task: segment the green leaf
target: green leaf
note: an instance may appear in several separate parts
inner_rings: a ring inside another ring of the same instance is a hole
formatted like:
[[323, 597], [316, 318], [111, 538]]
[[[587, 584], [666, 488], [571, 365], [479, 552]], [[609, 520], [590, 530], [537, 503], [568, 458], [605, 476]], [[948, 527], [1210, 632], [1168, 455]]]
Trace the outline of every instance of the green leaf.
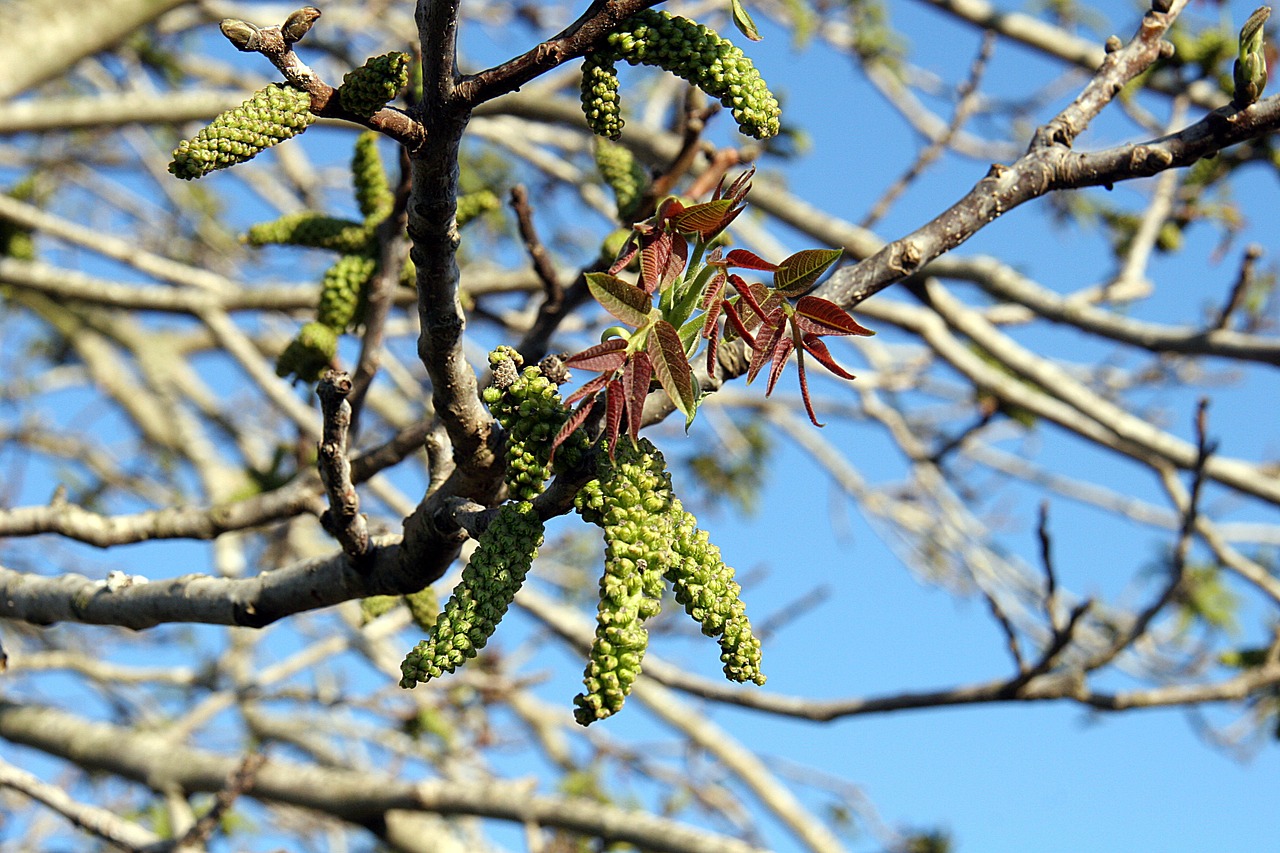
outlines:
[[698, 204], [686, 208], [670, 220], [674, 228], [679, 232], [689, 234], [694, 233], [704, 237], [722, 229], [732, 217], [731, 214], [736, 203], [733, 198], [723, 198]]
[[589, 289], [594, 298], [614, 317], [632, 326], [641, 327], [648, 323], [652, 306], [650, 296], [641, 289], [615, 276], [604, 273], [595, 272], [585, 274]]
[[734, 24], [741, 33], [752, 41], [758, 41], [762, 39], [754, 22], [740, 0], [731, 0], [731, 9]]
[[781, 262], [774, 274], [774, 288], [784, 296], [796, 296], [808, 290], [817, 280], [842, 255], [842, 249], [823, 250], [818, 248], [797, 252]]
[[671, 324], [663, 320], [657, 320], [648, 338], [648, 352], [655, 374], [663, 388], [678, 410], [685, 415], [687, 425], [692, 422], [696, 411], [697, 395], [693, 382], [693, 375], [679, 334]]

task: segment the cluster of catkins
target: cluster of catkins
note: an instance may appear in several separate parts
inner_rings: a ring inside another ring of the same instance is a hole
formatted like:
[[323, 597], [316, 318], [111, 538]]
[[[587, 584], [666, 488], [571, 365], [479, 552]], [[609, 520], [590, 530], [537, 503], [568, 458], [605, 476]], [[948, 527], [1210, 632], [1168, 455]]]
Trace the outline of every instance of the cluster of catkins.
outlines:
[[265, 149], [302, 132], [314, 122], [315, 116], [310, 112], [311, 98], [307, 92], [288, 84], [274, 83], [254, 93], [250, 99], [234, 109], [220, 114], [192, 139], [182, 141], [175, 150], [168, 170], [177, 177], [187, 180], [199, 178], [213, 171], [247, 161]]
[[737, 682], [763, 684], [760, 644], [751, 629], [733, 572], [675, 496], [662, 454], [646, 438], [636, 442], [620, 440], [611, 460], [601, 453], [598, 475], [579, 492], [574, 502], [583, 518], [602, 527], [606, 544], [605, 572], [601, 580], [596, 634], [584, 676], [586, 691], [575, 698], [575, 719], [584, 726], [619, 711], [639, 671], [648, 640], [644, 622], [659, 612], [666, 581], [674, 587], [676, 599], [701, 626], [704, 634], [719, 639], [725, 676]]
[[251, 245], [282, 244], [319, 248], [337, 252], [341, 255], [323, 276], [316, 320], [303, 326], [277, 360], [277, 373], [282, 376], [292, 375], [307, 381], [316, 380], [330, 364], [336, 354], [339, 336], [361, 320], [366, 286], [379, 269], [379, 246], [375, 229], [392, 212], [393, 196], [377, 146], [378, 134], [366, 131], [357, 138], [352, 163], [356, 199], [364, 221], [357, 222], [312, 211], [296, 212], [250, 228], [244, 239]]
[[506, 433], [506, 483], [511, 501], [503, 505], [482, 535], [453, 593], [438, 617], [432, 635], [416, 645], [401, 665], [401, 686], [407, 688], [455, 670], [483, 648], [522, 585], [543, 538], [543, 523], [530, 502], [542, 492], [551, 472], [551, 444], [569, 414], [561, 402], [557, 387], [537, 366], [521, 369], [522, 357], [509, 347], [499, 347], [489, 357], [495, 380], [483, 393], [484, 400]]
[[596, 134], [612, 139], [619, 138], [624, 123], [621, 117], [616, 61], [623, 60], [632, 65], [642, 64], [660, 67], [690, 82], [731, 110], [742, 134], [761, 139], [775, 136], [780, 130], [780, 107], [752, 62], [737, 46], [706, 26], [662, 11], [647, 9], [622, 22], [608, 38], [606, 48], [587, 56], [582, 69], [581, 98], [588, 124]]

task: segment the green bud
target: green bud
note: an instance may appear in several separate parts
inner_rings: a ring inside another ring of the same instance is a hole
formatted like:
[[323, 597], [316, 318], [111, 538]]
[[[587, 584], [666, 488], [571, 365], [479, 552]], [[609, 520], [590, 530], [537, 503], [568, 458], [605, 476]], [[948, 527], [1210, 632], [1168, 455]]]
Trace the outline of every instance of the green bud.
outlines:
[[337, 91], [343, 108], [362, 117], [370, 117], [398, 95], [408, 82], [409, 55], [403, 53], [394, 52], [371, 58], [362, 66], [347, 73]]

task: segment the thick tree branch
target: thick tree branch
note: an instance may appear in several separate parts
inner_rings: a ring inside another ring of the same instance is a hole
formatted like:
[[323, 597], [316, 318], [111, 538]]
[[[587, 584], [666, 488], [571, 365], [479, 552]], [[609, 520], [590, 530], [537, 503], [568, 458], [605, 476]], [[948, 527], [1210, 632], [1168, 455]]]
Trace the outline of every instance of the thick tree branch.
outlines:
[[[608, 842], [617, 841], [664, 853], [764, 853], [748, 844], [647, 813], [602, 804], [593, 799], [539, 795], [524, 781], [467, 783], [451, 779], [407, 782], [390, 775], [313, 766], [270, 758], [257, 770], [250, 796], [262, 802], [285, 804], [319, 812], [376, 831], [393, 811], [403, 811], [484, 817], [524, 824], [560, 827]], [[0, 737], [76, 763], [84, 769], [101, 771], [156, 788], [172, 786], [187, 792], [221, 792], [240, 762], [238, 758], [178, 745], [168, 736], [88, 720], [55, 708], [0, 703]]]

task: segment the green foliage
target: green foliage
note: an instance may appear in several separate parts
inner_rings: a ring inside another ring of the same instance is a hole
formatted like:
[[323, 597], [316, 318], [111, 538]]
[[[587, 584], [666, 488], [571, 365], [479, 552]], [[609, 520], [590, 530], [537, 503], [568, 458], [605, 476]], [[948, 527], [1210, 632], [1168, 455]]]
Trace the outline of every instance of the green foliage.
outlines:
[[1223, 581], [1223, 574], [1219, 566], [1211, 564], [1195, 564], [1184, 567], [1182, 582], [1175, 597], [1179, 615], [1179, 628], [1184, 631], [1197, 623], [1233, 634], [1238, 630], [1237, 616], [1240, 606], [1240, 599]]
[[[18, 260], [36, 260], [36, 252], [31, 230], [17, 225], [6, 219], [0, 219], [0, 257], [8, 257]], [[35, 180], [33, 175], [20, 181], [8, 190], [6, 195], [19, 201], [32, 201], [35, 195]]]
[[461, 228], [487, 214], [501, 209], [502, 205], [501, 201], [495, 193], [486, 189], [482, 189], [473, 192], [460, 195], [457, 200], [455, 219], [457, 226]]
[[402, 676], [400, 686], [410, 688], [455, 669], [476, 655], [485, 646], [522, 584], [543, 539], [543, 523], [528, 501], [505, 504], [481, 536], [478, 545], [443, 611], [438, 615], [433, 634], [419, 643], [407, 656], [401, 666]]
[[398, 95], [408, 83], [410, 58], [406, 53], [392, 52], [381, 56], [370, 58], [364, 65], [349, 72], [344, 76], [342, 85], [337, 89], [342, 108], [362, 117], [370, 117]]
[[706, 26], [663, 11], [647, 9], [622, 22], [608, 38], [606, 49], [588, 57], [583, 67], [582, 94], [584, 112], [593, 132], [611, 139], [617, 139], [622, 129], [618, 98], [618, 83], [613, 64], [618, 60], [660, 67], [690, 82], [731, 110], [742, 134], [761, 139], [775, 136], [779, 130], [780, 107], [752, 62], [737, 46]]
[[315, 116], [310, 112], [311, 96], [304, 91], [287, 84], [275, 83], [260, 90], [239, 107], [219, 115], [192, 139], [181, 142], [173, 153], [173, 159], [168, 168], [172, 174], [185, 180], [196, 179], [216, 170], [247, 161], [265, 149], [302, 132], [314, 122]]

